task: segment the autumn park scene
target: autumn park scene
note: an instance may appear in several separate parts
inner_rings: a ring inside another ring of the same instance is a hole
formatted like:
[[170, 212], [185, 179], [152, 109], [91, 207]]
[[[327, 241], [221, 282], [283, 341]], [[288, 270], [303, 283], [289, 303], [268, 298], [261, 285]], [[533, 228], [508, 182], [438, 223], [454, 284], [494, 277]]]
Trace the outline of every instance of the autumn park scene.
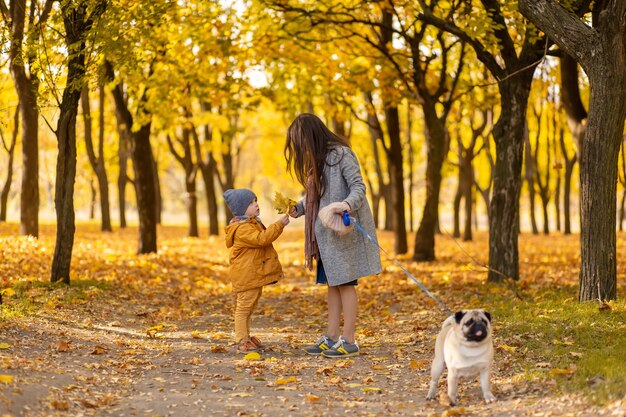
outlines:
[[626, 149], [626, 1], [611, 0], [0, 0], [2, 44], [0, 66], [0, 416], [79, 416], [626, 416]]

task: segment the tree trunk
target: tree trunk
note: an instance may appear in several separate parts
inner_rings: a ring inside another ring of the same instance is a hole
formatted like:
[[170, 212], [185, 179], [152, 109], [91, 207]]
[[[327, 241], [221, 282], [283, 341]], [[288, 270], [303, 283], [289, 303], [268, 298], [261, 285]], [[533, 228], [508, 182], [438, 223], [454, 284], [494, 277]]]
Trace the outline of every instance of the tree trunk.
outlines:
[[70, 268], [75, 229], [74, 194], [74, 186], [76, 171], [76, 119], [81, 92], [81, 88], [85, 75], [85, 62], [86, 34], [90, 29], [94, 19], [103, 12], [106, 2], [101, 2], [96, 5], [91, 15], [87, 15], [87, 5], [84, 1], [77, 4], [70, 1], [63, 1], [61, 7], [65, 31], [65, 41], [69, 54], [67, 68], [67, 83], [63, 93], [56, 133], [59, 150], [57, 159], [55, 193], [55, 203], [57, 222], [56, 242], [51, 271], [51, 282], [61, 281], [70, 284]]
[[154, 160], [150, 143], [151, 122], [149, 122], [133, 134], [133, 145], [131, 150], [131, 154], [133, 162], [139, 221], [139, 237], [138, 254], [152, 253], [157, 251], [157, 243], [156, 226], [157, 222], [156, 197], [156, 180], [154, 174]]
[[104, 92], [101, 87], [99, 102], [100, 106], [99, 136], [98, 155], [96, 155], [93, 147], [91, 115], [90, 107], [89, 90], [86, 84], [81, 91], [81, 100], [84, 124], [86, 148], [91, 167], [96, 175], [100, 192], [101, 230], [109, 232], [112, 231], [108, 197], [108, 181], [103, 153], [104, 151]]
[[116, 105], [116, 115], [119, 141], [118, 142], [118, 153], [119, 169], [117, 181], [118, 195], [118, 207], [120, 223], [120, 228], [126, 228], [127, 224], [126, 219], [126, 199], [125, 192], [128, 181], [127, 167], [128, 163], [129, 147], [131, 141], [129, 129], [124, 122]]
[[459, 181], [455, 195], [453, 206], [454, 215], [453, 238], [459, 238], [461, 234], [460, 233], [460, 211], [463, 194], [461, 188], [461, 184], [462, 180], [460, 172], [460, 166], [459, 169], [459, 176], [458, 181]]
[[623, 133], [624, 119], [626, 112], [626, 97], [623, 92], [626, 91], [626, 55], [621, 60], [608, 65], [608, 63], [590, 74], [591, 89], [589, 119], [581, 154], [581, 264], [579, 301], [616, 299], [617, 292], [615, 210], [618, 158]]
[[155, 208], [156, 224], [162, 224], [162, 219], [163, 203], [161, 191], [161, 186], [158, 165], [156, 158], [152, 157], [152, 165], [154, 182], [155, 196]]
[[[218, 210], [215, 183], [216, 170], [217, 170], [216, 162], [213, 156], [211, 148], [212, 136], [212, 129], [210, 125], [204, 124], [204, 142], [210, 146], [207, 152], [207, 161], [203, 160], [200, 140], [194, 127], [192, 131], [197, 162], [201, 171], [205, 186], [205, 190], [207, 201], [209, 225], [209, 235], [219, 235], [218, 214]], [[202, 111], [211, 111], [210, 106], [203, 102], [201, 106]]]
[[529, 195], [529, 214], [531, 222], [532, 232], [534, 235], [538, 235], [538, 230], [535, 213], [535, 187], [534, 183], [535, 171], [535, 161], [532, 155], [529, 136], [528, 127], [527, 122], [524, 127], [525, 155], [524, 161], [525, 163], [525, 178], [527, 183]]
[[626, 117], [626, 56], [626, 21], [623, 17], [626, 13], [626, 2], [614, 0], [598, 3], [592, 14], [593, 19], [591, 28], [577, 16], [550, 0], [519, 0], [519, 10], [556, 42], [562, 49], [580, 62], [589, 79], [590, 93], [588, 123], [580, 154], [581, 238], [581, 260], [579, 301], [604, 300], [615, 299], [617, 279], [615, 213], [617, 175], [619, 151], [623, 138], [624, 121]]
[[467, 179], [465, 180], [463, 192], [464, 193], [465, 207], [464, 231], [463, 240], [466, 241], [471, 241], [473, 237], [472, 234], [472, 223], [473, 191], [474, 173], [471, 160], [468, 160], [466, 164], [467, 166]]
[[209, 156], [209, 164], [202, 166], [202, 171], [203, 181], [204, 181], [208, 207], [209, 225], [209, 235], [219, 235], [218, 215], [218, 210], [216, 192], [214, 179], [216, 166], [215, 162], [212, 156]]
[[[156, 206], [156, 181], [154, 173], [154, 160], [150, 143], [151, 129], [151, 120], [130, 135], [131, 141], [131, 156], [133, 163], [135, 188], [139, 221], [139, 233], [138, 254], [152, 253], [157, 251], [157, 240], [156, 227], [157, 223]], [[124, 99], [121, 87], [118, 83], [112, 90], [116, 105], [116, 113], [127, 130], [133, 125], [133, 117], [130, 113]], [[114, 80], [114, 71], [111, 63], [105, 62], [108, 80]], [[145, 101], [147, 92], [145, 90], [139, 101]]]
[[400, 136], [400, 126], [398, 108], [395, 106], [385, 108], [385, 115], [388, 133], [390, 141], [390, 151], [388, 160], [390, 168], [390, 180], [391, 196], [393, 216], [393, 227], [395, 240], [394, 248], [395, 254], [402, 254], [406, 253], [408, 249], [406, 231], [406, 226], [404, 200], [403, 168], [402, 146]]
[[518, 245], [519, 223], [519, 200], [521, 185], [521, 166], [522, 166], [527, 104], [534, 71], [529, 69], [498, 83], [501, 97], [501, 114], [493, 130], [496, 147], [496, 160], [494, 178], [494, 187], [490, 205], [489, 268], [488, 280], [492, 282], [499, 282], [508, 277], [515, 280], [519, 280], [519, 260]]
[[574, 165], [576, 161], [576, 157], [570, 161], [566, 161], [565, 166], [563, 196], [564, 222], [564, 234], [567, 235], [571, 234], [571, 216], [570, 212], [571, 198], [571, 183]]
[[409, 230], [412, 234], [414, 231], [414, 204], [413, 199], [414, 177], [414, 157], [412, 141], [412, 117], [411, 104], [407, 102], [407, 137], [408, 159], [408, 168], [409, 170], [408, 175], [409, 179], [408, 186], [409, 212]]
[[[27, 60], [23, 47], [26, 18], [25, 12], [27, 8], [25, 0], [10, 1], [11, 29], [11, 42], [9, 52], [10, 68], [19, 100], [22, 132], [22, 173], [20, 197], [20, 234], [38, 237], [38, 213], [40, 201], [39, 195], [38, 172], [39, 167], [38, 156], [38, 130], [39, 114], [37, 100], [39, 82], [37, 74], [27, 74], [25, 64]], [[34, 66], [28, 66], [32, 70]]]
[[7, 211], [8, 197], [12, 183], [13, 177], [13, 171], [15, 148], [19, 131], [19, 102], [14, 114], [12, 138], [11, 143], [7, 148], [5, 143], [5, 149], [8, 153], [7, 172], [6, 180], [0, 194], [0, 222], [6, 222], [7, 218]]
[[91, 194], [91, 198], [89, 206], [89, 219], [94, 221], [95, 217], [95, 209], [97, 198], [97, 191], [94, 185], [94, 182], [92, 178], [91, 178], [89, 182]]
[[414, 252], [413, 259], [416, 261], [431, 261], [435, 259], [435, 233], [437, 228], [438, 216], [439, 197], [442, 177], [441, 171], [446, 152], [446, 129], [444, 123], [440, 121], [435, 108], [435, 103], [428, 102], [422, 105], [425, 121], [425, 133], [427, 148], [427, 162], [425, 183], [426, 185], [426, 199], [423, 211], [423, 216], [415, 237]]
[[[577, 149], [580, 150], [585, 136], [587, 113], [580, 97], [580, 92], [578, 82], [578, 64], [572, 57], [564, 53], [560, 60], [561, 76], [562, 102], [566, 112], [568, 125], [574, 140]], [[560, 141], [561, 148], [565, 162], [564, 185], [564, 232], [566, 235], [571, 234], [570, 198], [571, 192], [571, 179], [574, 167], [577, 161], [577, 153], [575, 152], [571, 159], [567, 155], [567, 149], [565, 145], [564, 136], [561, 136]]]
[[624, 204], [626, 204], [626, 187], [622, 192], [622, 201], [619, 206], [619, 231], [622, 232], [624, 231]]

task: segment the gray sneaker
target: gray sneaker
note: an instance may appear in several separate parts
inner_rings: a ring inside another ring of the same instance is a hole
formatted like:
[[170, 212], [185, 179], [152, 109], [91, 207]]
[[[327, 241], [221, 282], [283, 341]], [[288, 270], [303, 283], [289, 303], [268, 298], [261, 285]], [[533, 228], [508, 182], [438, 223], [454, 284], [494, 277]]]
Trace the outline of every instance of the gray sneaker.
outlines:
[[332, 358], [338, 358], [354, 356], [359, 355], [360, 350], [357, 342], [353, 343], [348, 343], [343, 336], [340, 336], [339, 340], [333, 345], [331, 349], [323, 351], [321, 354], [325, 357]]
[[328, 350], [337, 343], [326, 336], [322, 336], [317, 340], [315, 344], [308, 346], [304, 349], [307, 354], [312, 355], [319, 355]]

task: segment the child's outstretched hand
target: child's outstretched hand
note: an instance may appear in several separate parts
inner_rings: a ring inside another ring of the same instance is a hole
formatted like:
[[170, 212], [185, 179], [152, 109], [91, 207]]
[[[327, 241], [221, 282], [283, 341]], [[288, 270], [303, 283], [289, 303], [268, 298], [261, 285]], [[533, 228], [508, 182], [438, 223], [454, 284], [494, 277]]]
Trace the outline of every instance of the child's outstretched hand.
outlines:
[[279, 221], [283, 226], [287, 226], [290, 222], [289, 215], [286, 214], [280, 217]]

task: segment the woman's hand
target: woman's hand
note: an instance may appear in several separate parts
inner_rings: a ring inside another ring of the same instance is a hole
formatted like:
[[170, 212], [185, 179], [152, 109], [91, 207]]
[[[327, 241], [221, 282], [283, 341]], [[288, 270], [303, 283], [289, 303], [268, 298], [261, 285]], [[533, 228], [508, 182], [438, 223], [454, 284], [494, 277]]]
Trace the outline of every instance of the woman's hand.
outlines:
[[288, 225], [290, 222], [289, 216], [286, 214], [279, 219], [279, 221], [283, 226], [283, 227]]
[[349, 204], [345, 201], [344, 202], [343, 200], [341, 209], [343, 213], [343, 211], [347, 211], [349, 213], [351, 212], [351, 208]]

